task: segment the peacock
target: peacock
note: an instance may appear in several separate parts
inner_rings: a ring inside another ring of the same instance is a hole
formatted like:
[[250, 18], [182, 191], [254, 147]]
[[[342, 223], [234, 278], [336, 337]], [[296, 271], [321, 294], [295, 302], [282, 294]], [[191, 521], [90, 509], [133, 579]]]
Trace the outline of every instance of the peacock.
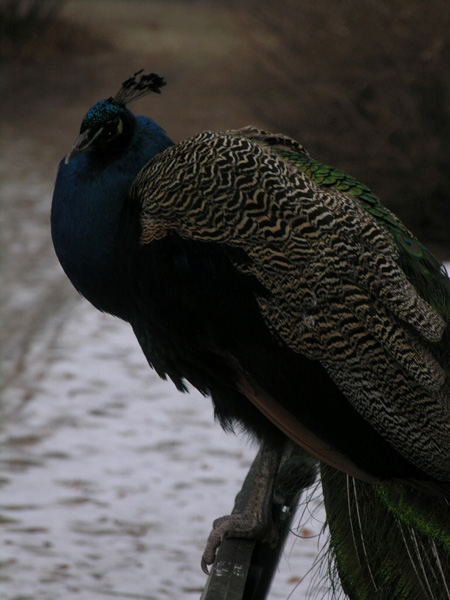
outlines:
[[438, 600], [450, 597], [450, 282], [442, 264], [365, 185], [343, 172], [313, 159], [299, 143], [283, 134], [273, 134], [251, 126], [220, 132], [206, 131], [175, 144], [153, 119], [134, 115], [126, 105], [151, 92], [159, 94], [166, 81], [158, 75], [140, 71], [125, 81], [116, 95], [98, 102], [84, 116], [76, 143], [59, 165], [51, 211], [52, 238], [58, 259], [75, 288], [98, 309], [129, 322], [151, 367], [185, 393], [189, 384], [211, 398], [216, 419], [227, 432], [239, 427], [260, 443], [259, 470], [250, 501], [242, 512], [216, 520], [201, 561], [204, 569], [213, 563], [217, 547], [226, 536], [258, 537], [272, 542], [276, 534], [268, 509], [281, 459], [287, 447], [305, 449], [319, 463], [330, 542], [329, 573], [340, 580], [344, 592], [350, 599]]

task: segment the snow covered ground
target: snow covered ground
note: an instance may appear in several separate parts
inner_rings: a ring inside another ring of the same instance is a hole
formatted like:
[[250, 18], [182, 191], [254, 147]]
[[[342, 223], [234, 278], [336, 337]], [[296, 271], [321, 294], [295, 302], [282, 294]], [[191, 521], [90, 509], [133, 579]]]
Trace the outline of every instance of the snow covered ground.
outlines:
[[[3, 531], [1, 600], [99, 599], [107, 597], [179, 600], [198, 598], [206, 579], [198, 564], [212, 519], [228, 512], [255, 453], [242, 438], [226, 435], [213, 422], [210, 401], [195, 393], [180, 395], [171, 384], [160, 381], [147, 365], [129, 327], [120, 321], [98, 313], [81, 299], [71, 304], [62, 327], [40, 338], [29, 356], [28, 390], [21, 385], [8, 388], [3, 405], [22, 408], [10, 414], [3, 432], [1, 518]], [[306, 580], [294, 591], [296, 582], [305, 576], [317, 551], [317, 538], [301, 539], [291, 536], [270, 598], [305, 598]], [[322, 524], [308, 524], [310, 532], [317, 535]]]

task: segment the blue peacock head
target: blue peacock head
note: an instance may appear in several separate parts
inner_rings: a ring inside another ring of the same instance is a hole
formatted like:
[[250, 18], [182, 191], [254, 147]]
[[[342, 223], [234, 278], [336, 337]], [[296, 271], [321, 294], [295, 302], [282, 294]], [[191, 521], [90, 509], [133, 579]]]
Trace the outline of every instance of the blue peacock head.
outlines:
[[131, 136], [135, 120], [133, 113], [127, 109], [126, 105], [151, 92], [160, 93], [160, 89], [166, 84], [163, 78], [154, 73], [146, 74], [141, 70], [123, 82], [118, 93], [113, 97], [99, 101], [89, 110], [83, 119], [80, 130], [80, 134], [72, 148], [65, 158], [65, 163], [68, 164], [72, 158], [79, 154], [90, 151], [111, 152], [125, 143], [127, 138]]

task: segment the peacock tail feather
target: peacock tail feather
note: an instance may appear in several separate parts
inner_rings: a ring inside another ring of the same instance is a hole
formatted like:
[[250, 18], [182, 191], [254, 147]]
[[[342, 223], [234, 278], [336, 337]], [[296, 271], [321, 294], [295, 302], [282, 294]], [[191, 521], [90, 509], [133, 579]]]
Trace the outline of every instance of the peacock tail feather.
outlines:
[[[444, 600], [450, 598], [450, 505], [445, 497], [434, 497], [425, 492], [394, 482], [371, 486], [323, 465], [321, 475], [330, 539], [331, 553], [329, 570], [332, 580], [338, 578], [346, 595], [353, 600]], [[336, 591], [340, 587], [336, 581]]]

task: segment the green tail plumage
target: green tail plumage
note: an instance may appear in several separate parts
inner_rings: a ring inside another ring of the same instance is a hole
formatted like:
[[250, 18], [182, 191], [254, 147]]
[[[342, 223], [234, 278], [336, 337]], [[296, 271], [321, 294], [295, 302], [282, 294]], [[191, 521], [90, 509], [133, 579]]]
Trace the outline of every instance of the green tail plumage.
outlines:
[[388, 483], [377, 485], [366, 484], [323, 465], [322, 480], [331, 546], [332, 566], [337, 570], [344, 592], [353, 600], [442, 600], [450, 598], [450, 507], [447, 499], [432, 496], [399, 483]]

